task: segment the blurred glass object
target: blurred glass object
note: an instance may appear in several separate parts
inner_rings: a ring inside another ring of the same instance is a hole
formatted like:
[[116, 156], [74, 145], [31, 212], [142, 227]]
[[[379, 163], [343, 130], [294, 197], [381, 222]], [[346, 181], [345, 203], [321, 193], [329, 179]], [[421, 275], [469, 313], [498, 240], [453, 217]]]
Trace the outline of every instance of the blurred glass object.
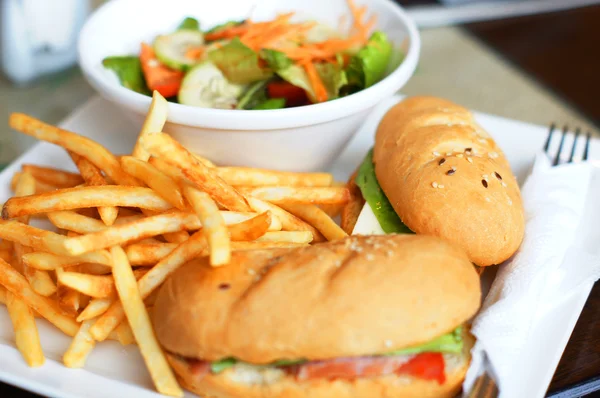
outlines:
[[77, 60], [77, 40], [78, 34], [91, 8], [89, 0], [0, 0], [0, 51], [2, 71], [9, 80], [16, 84], [23, 84], [29, 82], [42, 75], [59, 71], [67, 68], [75, 64]]

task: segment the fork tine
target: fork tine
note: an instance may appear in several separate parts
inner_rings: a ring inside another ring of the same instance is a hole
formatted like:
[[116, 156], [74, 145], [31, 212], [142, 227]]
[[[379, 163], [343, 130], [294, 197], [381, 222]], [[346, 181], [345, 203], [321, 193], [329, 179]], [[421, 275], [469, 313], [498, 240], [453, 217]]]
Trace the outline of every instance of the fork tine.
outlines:
[[548, 153], [548, 151], [553, 133], [556, 127], [554, 123], [553, 122], [550, 126], [548, 136], [544, 146], [544, 152]]
[[553, 162], [553, 166], [554, 166], [558, 165], [560, 161], [560, 157], [564, 143], [566, 135], [568, 130], [568, 126], [566, 124], [563, 128], [561, 138], [557, 152]]
[[570, 155], [567, 163], [572, 163], [574, 158], [574, 155], [576, 150], [578, 138], [581, 132], [581, 130], [578, 126], [578, 128], [576, 128]]
[[591, 138], [591, 134], [589, 131], [586, 135], [586, 141], [583, 155], [582, 160], [586, 161], [588, 159], [589, 149]]

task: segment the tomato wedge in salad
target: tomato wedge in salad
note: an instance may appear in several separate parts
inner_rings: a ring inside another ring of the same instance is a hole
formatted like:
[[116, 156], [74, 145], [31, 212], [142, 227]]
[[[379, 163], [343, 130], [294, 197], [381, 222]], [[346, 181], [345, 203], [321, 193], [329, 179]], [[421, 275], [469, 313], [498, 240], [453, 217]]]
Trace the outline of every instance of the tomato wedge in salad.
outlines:
[[165, 66], [159, 62], [152, 47], [145, 43], [141, 43], [140, 61], [143, 74], [148, 88], [153, 91], [154, 90], [158, 91], [161, 95], [167, 98], [172, 97], [177, 95], [181, 86], [182, 80], [184, 75], [183, 72], [171, 69]]

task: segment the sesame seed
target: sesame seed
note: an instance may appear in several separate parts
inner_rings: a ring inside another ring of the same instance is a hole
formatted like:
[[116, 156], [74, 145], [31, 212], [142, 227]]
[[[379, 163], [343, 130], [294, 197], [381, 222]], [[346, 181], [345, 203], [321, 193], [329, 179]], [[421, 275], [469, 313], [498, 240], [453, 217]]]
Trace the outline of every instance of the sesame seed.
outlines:
[[503, 187], [507, 187], [507, 184], [503, 181], [502, 180], [501, 184]]
[[438, 187], [439, 189], [443, 189], [444, 187], [444, 185], [443, 184], [439, 184]]
[[438, 156], [440, 156], [440, 153], [436, 151], [433, 151], [432, 154], [437, 157]]
[[448, 152], [447, 151], [446, 156], [451, 156], [452, 154], [452, 152]]
[[255, 275], [256, 273], [257, 272], [253, 269], [250, 269], [250, 267], [247, 271], [248, 274], [251, 275]]
[[454, 150], [452, 151], [456, 152], [460, 152], [460, 149], [458, 148], [454, 148]]
[[498, 180], [502, 180], [502, 179], [501, 175], [497, 172], [494, 172], [495, 175]]
[[387, 257], [392, 257], [393, 253], [393, 251], [389, 250], [387, 250], [385, 254], [386, 254]]
[[374, 255], [370, 253], [369, 253], [365, 255], [366, 260], [368, 261], [372, 261], [374, 259]]
[[488, 188], [488, 182], [484, 179], [481, 180], [482, 185], [486, 188]]
[[431, 184], [433, 188], [437, 188], [438, 187], [438, 183], [434, 181], [435, 182], [431, 182], [433, 183]]
[[482, 178], [487, 179], [488, 177], [488, 175], [486, 174], [482, 174]]
[[498, 153], [494, 152], [490, 152], [489, 151], [488, 156], [493, 159], [498, 157], [499, 156]]
[[462, 158], [463, 156], [464, 155], [460, 153], [455, 156], [458, 158]]
[[389, 348], [390, 347], [391, 347], [393, 343], [392, 342], [391, 340], [385, 340], [384, 345], [385, 343], [385, 346]]
[[465, 152], [472, 152], [472, 148], [470, 146], [469, 148], [465, 148]]
[[449, 176], [450, 176], [454, 174], [455, 174], [456, 170], [456, 169], [457, 168], [453, 167], [445, 173]]
[[469, 163], [473, 163], [473, 161], [471, 157], [468, 157], [466, 158]]
[[439, 161], [438, 165], [440, 165], [440, 166], [445, 163], [446, 159], [444, 158], [443, 158]]
[[511, 199], [508, 199], [508, 204], [510, 205], [514, 204], [513, 203]]
[[487, 140], [483, 138], [479, 138], [478, 141], [482, 143], [487, 143]]
[[230, 288], [231, 286], [230, 284], [226, 283], [222, 283], [220, 284], [219, 284], [218, 288], [221, 290], [226, 290]]
[[487, 202], [491, 202], [491, 199], [489, 197], [485, 197], [485, 199]]

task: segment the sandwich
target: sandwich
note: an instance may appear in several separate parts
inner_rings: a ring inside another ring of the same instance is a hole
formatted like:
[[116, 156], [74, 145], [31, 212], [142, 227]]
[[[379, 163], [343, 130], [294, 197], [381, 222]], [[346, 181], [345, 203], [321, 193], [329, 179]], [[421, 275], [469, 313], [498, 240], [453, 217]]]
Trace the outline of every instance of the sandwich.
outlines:
[[398, 103], [385, 114], [377, 129], [374, 147], [367, 155], [360, 167], [354, 181], [367, 204], [361, 213], [374, 214], [380, 233], [413, 233], [437, 236], [464, 249], [473, 263], [482, 267], [501, 263], [511, 257], [520, 246], [524, 233], [524, 211], [517, 181], [504, 154], [489, 134], [478, 125], [468, 110], [446, 100], [432, 97], [412, 97]]
[[177, 270], [164, 284], [158, 294], [153, 311], [153, 323], [157, 337], [182, 385], [202, 397], [230, 398], [237, 397], [253, 398], [396, 397], [453, 397], [460, 389], [469, 364], [473, 341], [465, 324], [479, 309], [481, 295], [479, 277], [464, 251], [436, 237], [394, 234], [382, 236], [357, 236], [301, 248], [261, 251], [234, 252], [228, 267], [212, 268], [206, 258], [199, 258]]

